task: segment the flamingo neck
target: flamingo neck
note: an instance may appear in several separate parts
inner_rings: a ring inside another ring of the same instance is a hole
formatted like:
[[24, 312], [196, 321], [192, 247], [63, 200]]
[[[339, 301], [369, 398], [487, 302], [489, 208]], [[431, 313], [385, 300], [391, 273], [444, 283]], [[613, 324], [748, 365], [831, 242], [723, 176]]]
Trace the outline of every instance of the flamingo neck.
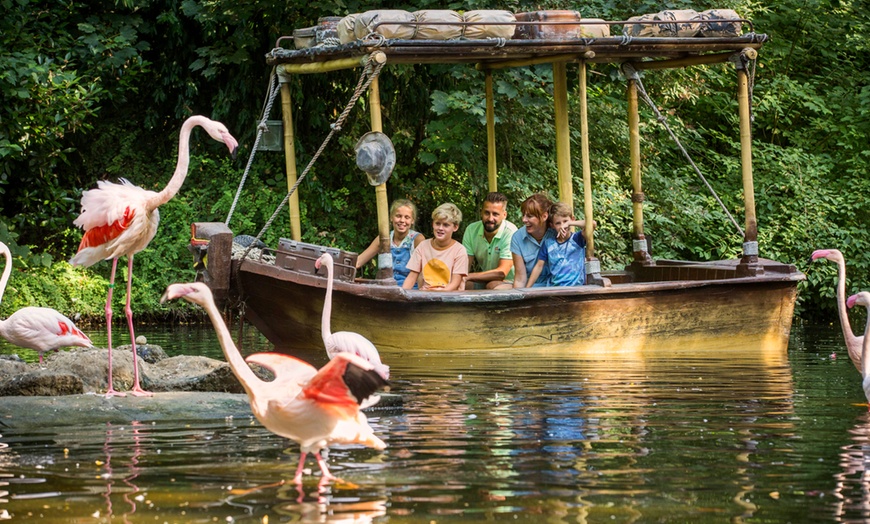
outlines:
[[12, 266], [12, 262], [11, 253], [8, 247], [4, 243], [0, 242], [0, 249], [5, 259], [5, 264], [2, 275], [0, 278], [0, 303], [2, 301], [8, 281], [10, 277]]
[[218, 340], [226, 359], [232, 370], [243, 386], [250, 397], [260, 389], [263, 382], [254, 373], [245, 361], [232, 339], [232, 337], [219, 311], [211, 297], [207, 297], [201, 305], [204, 307], [215, 329], [218, 336]]
[[164, 204], [173, 198], [181, 188], [186, 178], [189, 166], [189, 141], [193, 128], [198, 125], [202, 126], [206, 120], [200, 116], [194, 116], [187, 119], [182, 126], [179, 138], [178, 155], [175, 170], [167, 186], [154, 197], [149, 200], [146, 204], [147, 209], [151, 211]]
[[838, 261], [837, 305], [838, 309], [838, 314], [844, 336], [847, 341], [856, 338], [853, 332], [849, 321], [846, 300], [846, 269], [844, 261]]
[[333, 265], [331, 261], [327, 259], [324, 263], [327, 270], [327, 282], [326, 293], [324, 301], [322, 317], [322, 337], [327, 350], [330, 349], [331, 327], [330, 322], [332, 303], [333, 281]]
[[861, 369], [862, 375], [866, 380], [870, 375], [870, 308], [867, 309], [868, 315], [864, 335], [862, 349]]

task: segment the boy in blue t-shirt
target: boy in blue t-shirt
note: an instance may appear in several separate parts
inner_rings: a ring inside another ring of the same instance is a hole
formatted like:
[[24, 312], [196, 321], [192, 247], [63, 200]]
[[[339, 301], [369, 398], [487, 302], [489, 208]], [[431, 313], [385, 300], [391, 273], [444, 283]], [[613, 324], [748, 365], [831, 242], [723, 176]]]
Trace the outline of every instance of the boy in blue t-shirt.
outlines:
[[[532, 287], [541, 274], [545, 266], [549, 269], [551, 286], [569, 286], [584, 285], [586, 278], [586, 248], [587, 242], [582, 232], [585, 225], [585, 220], [574, 220], [572, 209], [566, 203], [558, 202], [552, 205], [549, 212], [549, 225], [556, 231], [556, 236], [543, 239], [536, 263], [527, 283], [526, 287]], [[573, 232], [575, 226], [581, 228], [581, 231]]]

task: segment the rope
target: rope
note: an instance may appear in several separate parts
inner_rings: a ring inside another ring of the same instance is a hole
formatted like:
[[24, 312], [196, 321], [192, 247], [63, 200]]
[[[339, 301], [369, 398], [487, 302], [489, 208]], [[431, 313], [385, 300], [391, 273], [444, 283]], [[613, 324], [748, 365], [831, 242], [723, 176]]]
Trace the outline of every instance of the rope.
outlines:
[[330, 125], [331, 130], [296, 181], [256, 237], [247, 248], [237, 268], [247, 259], [248, 253], [262, 236], [269, 228], [277, 217], [282, 208], [286, 205], [290, 198], [324, 150], [334, 135], [341, 130], [341, 125], [347, 117], [360, 96], [368, 89], [371, 83], [378, 75], [386, 62], [379, 63], [372, 69], [372, 55], [370, 55], [363, 70], [353, 95], [347, 105], [334, 123]]
[[270, 114], [275, 98], [279, 91], [278, 86], [278, 80], [276, 72], [276, 68], [273, 67], [270, 77], [270, 85], [260, 122], [258, 126], [258, 131], [248, 161], [227, 217], [224, 224], [228, 226], [238, 202], [241, 193], [251, 168], [253, 160], [257, 151], [259, 143], [264, 132], [267, 128], [266, 122]]
[[721, 200], [716, 192], [704, 176], [676, 135], [669, 126], [666, 118], [660, 111], [648, 95], [637, 72], [628, 64], [624, 65], [626, 77], [636, 81], [639, 93], [644, 102], [651, 107], [655, 114], [657, 119], [665, 128], [669, 134], [693, 168], [697, 175], [706, 186], [712, 195], [719, 204], [739, 233], [741, 237], [746, 237], [742, 229]]

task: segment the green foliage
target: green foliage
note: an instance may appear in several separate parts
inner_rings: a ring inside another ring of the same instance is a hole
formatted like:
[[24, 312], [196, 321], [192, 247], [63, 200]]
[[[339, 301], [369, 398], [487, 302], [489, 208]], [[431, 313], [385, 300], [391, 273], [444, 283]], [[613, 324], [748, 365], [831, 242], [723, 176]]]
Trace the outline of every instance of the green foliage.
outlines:
[[[82, 191], [101, 179], [124, 177], [145, 188], [160, 190], [173, 172], [180, 124], [190, 114], [205, 114], [224, 122], [243, 145], [235, 162], [207, 136], [194, 132], [189, 176], [178, 196], [162, 207], [159, 232], [148, 248], [135, 257], [133, 302], [137, 316], [166, 312], [157, 302], [167, 283], [194, 278], [187, 246], [191, 221], [225, 221], [231, 208], [253, 140], [271, 70], [262, 58], [280, 36], [316, 23], [318, 17], [364, 11], [371, 6], [356, 0], [277, 3], [257, 0], [112, 3], [101, 6], [77, 3], [46, 4], [32, 0], [0, 0], [4, 13], [0, 25], [0, 237], [14, 252], [16, 271], [3, 308], [37, 303], [88, 316], [101, 316], [110, 266], [106, 261], [86, 270], [67, 267], [82, 235], [72, 226]], [[808, 274], [799, 306], [804, 315], [833, 312], [834, 274], [831, 265], [808, 263], [812, 249], [831, 247], [842, 249], [849, 265], [850, 291], [870, 287], [866, 224], [870, 213], [863, 197], [870, 189], [864, 166], [870, 154], [870, 71], [866, 37], [870, 17], [859, 3], [787, 0], [777, 5], [750, 0], [720, 2], [593, 0], [576, 7], [584, 16], [617, 20], [664, 9], [732, 8], [755, 23], [755, 31], [770, 34], [755, 71], [753, 111], [755, 197], [762, 257], [795, 263]], [[389, 66], [379, 78], [384, 129], [396, 146], [399, 162], [388, 184], [388, 199], [411, 198], [419, 205], [418, 230], [431, 235], [429, 215], [438, 204], [451, 200], [463, 210], [466, 224], [477, 219], [479, 202], [487, 190], [484, 74], [469, 66]], [[738, 231], [647, 107], [640, 108], [645, 231], [656, 257], [708, 260], [736, 257], [743, 245]], [[737, 223], [743, 228], [744, 206], [733, 65], [723, 65], [644, 73], [643, 84]], [[516, 204], [537, 190], [557, 196], [551, 66], [541, 65], [493, 72], [499, 188]], [[587, 79], [596, 253], [605, 269], [617, 269], [631, 261], [632, 219], [624, 80], [613, 65], [590, 64]], [[369, 129], [368, 104], [364, 96], [298, 188], [304, 240], [360, 252], [376, 234], [375, 193], [353, 161], [353, 145]], [[300, 176], [352, 94], [359, 70], [291, 78], [297, 160]], [[258, 234], [288, 192], [282, 153], [258, 152], [229, 224], [236, 233]], [[567, 8], [564, 3], [517, 0], [493, 4], [475, 0], [445, 2], [382, 2], [379, 8], [504, 9], [515, 11]], [[575, 213], [583, 215], [578, 100], [569, 97]], [[262, 237], [270, 245], [289, 234], [289, 211], [285, 205]], [[577, 90], [576, 65], [569, 65], [569, 94]], [[519, 205], [510, 205], [508, 218], [519, 224]], [[122, 260], [118, 282], [127, 271]]]

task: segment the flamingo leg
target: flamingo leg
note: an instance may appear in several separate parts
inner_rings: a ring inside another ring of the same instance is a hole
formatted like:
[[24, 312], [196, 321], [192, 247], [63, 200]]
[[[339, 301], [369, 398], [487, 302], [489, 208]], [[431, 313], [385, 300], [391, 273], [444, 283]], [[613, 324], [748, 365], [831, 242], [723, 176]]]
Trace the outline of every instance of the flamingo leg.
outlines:
[[133, 314], [131, 304], [132, 273], [133, 267], [133, 256], [131, 253], [128, 257], [127, 291], [125, 311], [131, 340], [133, 361], [134, 378], [134, 382], [131, 394], [135, 396], [151, 396], [154, 394], [141, 388], [139, 380], [138, 359], [133, 322]]
[[333, 480], [338, 480], [338, 478], [331, 474], [328, 469], [327, 465], [325, 461], [321, 456], [319, 452], [315, 452], [314, 454], [317, 460], [317, 462], [321, 470], [322, 474], [322, 480], [330, 481]]
[[107, 325], [108, 363], [108, 386], [106, 394], [106, 399], [115, 396], [126, 396], [125, 393], [116, 391], [113, 386], [112, 346], [112, 333], [111, 329], [112, 323], [112, 310], [111, 306], [118, 259], [114, 258], [113, 260], [105, 310]]
[[294, 478], [294, 483], [298, 485], [301, 484], [303, 473], [304, 465], [307, 453], [301, 452], [300, 460]]

